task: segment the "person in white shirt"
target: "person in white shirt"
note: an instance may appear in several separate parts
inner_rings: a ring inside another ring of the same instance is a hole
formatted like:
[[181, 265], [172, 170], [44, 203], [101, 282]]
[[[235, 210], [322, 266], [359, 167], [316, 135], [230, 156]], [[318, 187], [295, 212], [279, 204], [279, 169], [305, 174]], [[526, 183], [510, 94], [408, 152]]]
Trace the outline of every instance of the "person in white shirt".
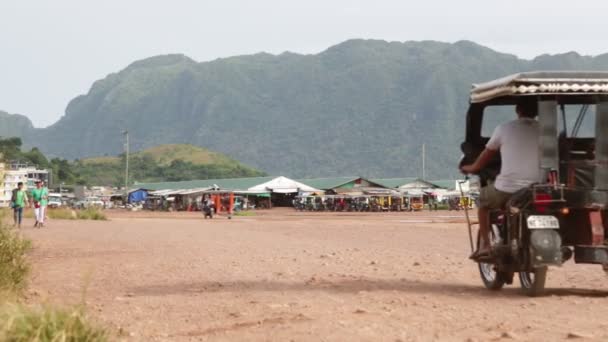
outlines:
[[490, 255], [489, 226], [489, 210], [503, 208], [513, 193], [540, 180], [539, 155], [539, 126], [535, 118], [537, 114], [537, 101], [521, 101], [516, 107], [517, 119], [499, 125], [493, 133], [484, 150], [473, 164], [461, 166], [461, 171], [466, 174], [476, 174], [486, 166], [499, 151], [501, 158], [501, 167], [500, 172], [495, 181], [482, 188], [480, 192], [480, 205], [478, 209], [478, 215], [481, 240], [477, 250], [470, 256], [471, 260]]

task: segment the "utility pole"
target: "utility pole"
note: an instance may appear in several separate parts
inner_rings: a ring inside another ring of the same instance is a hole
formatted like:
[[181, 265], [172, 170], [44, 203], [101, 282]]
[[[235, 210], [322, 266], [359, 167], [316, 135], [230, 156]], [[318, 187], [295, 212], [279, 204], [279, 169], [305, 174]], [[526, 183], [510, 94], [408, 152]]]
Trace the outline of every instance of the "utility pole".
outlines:
[[125, 184], [125, 203], [128, 198], [128, 187], [129, 167], [129, 134], [128, 130], [126, 130], [122, 133], [125, 135]]
[[425, 160], [425, 145], [423, 142], [422, 147], [422, 156], [421, 154], [422, 162], [422, 180], [426, 180]]

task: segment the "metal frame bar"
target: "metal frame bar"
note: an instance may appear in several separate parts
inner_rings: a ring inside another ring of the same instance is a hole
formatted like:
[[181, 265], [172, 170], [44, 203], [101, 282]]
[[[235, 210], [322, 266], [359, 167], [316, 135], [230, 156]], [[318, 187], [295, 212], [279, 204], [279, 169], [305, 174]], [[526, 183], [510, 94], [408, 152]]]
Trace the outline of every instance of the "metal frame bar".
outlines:
[[596, 118], [595, 141], [595, 169], [594, 186], [595, 190], [608, 190], [608, 133], [608, 102], [601, 102], [596, 105]]
[[560, 179], [559, 174], [559, 163], [558, 130], [557, 108], [558, 104], [555, 100], [543, 100], [538, 102], [538, 119], [540, 128], [539, 141], [539, 147], [541, 178], [538, 182], [545, 183], [549, 172], [552, 171], [557, 171], [557, 179]]

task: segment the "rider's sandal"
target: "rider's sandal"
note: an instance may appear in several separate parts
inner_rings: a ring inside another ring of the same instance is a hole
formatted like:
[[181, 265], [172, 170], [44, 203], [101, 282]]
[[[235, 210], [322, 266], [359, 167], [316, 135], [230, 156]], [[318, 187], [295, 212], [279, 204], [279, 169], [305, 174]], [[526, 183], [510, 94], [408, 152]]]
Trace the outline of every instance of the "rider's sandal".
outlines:
[[491, 256], [491, 250], [476, 250], [476, 251], [472, 253], [469, 257], [469, 259], [471, 259], [477, 261], [481, 259], [488, 258]]

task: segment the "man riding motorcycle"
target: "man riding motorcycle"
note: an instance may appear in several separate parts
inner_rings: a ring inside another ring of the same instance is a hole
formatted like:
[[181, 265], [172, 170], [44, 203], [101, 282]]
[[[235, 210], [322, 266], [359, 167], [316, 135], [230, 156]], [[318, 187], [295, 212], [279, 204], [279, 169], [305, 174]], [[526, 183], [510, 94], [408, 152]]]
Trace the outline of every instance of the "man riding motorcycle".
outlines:
[[501, 169], [495, 181], [489, 183], [480, 190], [480, 205], [478, 209], [478, 217], [481, 240], [477, 250], [469, 258], [477, 260], [491, 254], [489, 235], [490, 224], [489, 219], [490, 209], [502, 209], [511, 196], [520, 189], [527, 187], [539, 180], [539, 126], [535, 118], [537, 114], [537, 106], [536, 101], [524, 100], [516, 105], [515, 111], [518, 118], [500, 125], [495, 129], [485, 148], [473, 164], [463, 165], [460, 170], [466, 174], [478, 174], [499, 152], [501, 157]]

